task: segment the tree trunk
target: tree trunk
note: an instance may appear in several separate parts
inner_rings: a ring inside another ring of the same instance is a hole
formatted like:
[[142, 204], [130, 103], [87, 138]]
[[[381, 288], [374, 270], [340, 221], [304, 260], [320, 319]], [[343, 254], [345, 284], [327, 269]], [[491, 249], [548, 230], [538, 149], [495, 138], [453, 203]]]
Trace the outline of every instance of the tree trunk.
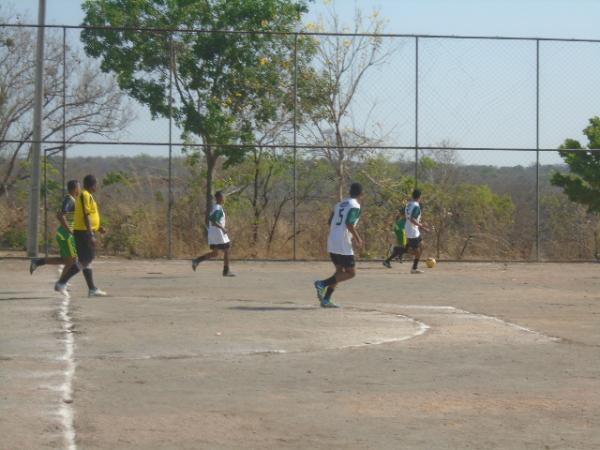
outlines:
[[345, 169], [345, 154], [344, 141], [340, 129], [339, 120], [336, 124], [336, 142], [338, 154], [338, 193], [339, 201], [343, 200], [344, 196]]
[[338, 173], [338, 187], [337, 185], [338, 195], [339, 201], [343, 200], [344, 196], [344, 186], [343, 161], [341, 161]]
[[252, 204], [254, 216], [254, 219], [252, 227], [252, 244], [255, 249], [258, 242], [260, 216], [261, 212], [258, 204], [259, 186], [260, 166], [259, 168], [260, 160], [256, 155], [255, 157], [254, 178], [253, 189]]
[[206, 147], [205, 152], [207, 167], [206, 186], [206, 199], [205, 220], [205, 224], [208, 228], [209, 222], [209, 217], [212, 209], [213, 203], [213, 182], [214, 172], [218, 156], [213, 153], [213, 149], [209, 146], [210, 147]]

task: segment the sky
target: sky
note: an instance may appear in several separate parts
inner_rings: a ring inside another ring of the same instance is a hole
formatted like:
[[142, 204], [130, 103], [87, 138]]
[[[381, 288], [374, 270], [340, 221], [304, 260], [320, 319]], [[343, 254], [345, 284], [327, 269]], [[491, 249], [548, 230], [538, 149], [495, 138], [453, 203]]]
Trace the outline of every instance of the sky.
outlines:
[[[383, 16], [389, 19], [388, 31], [393, 33], [412, 34], [455, 34], [492, 36], [496, 35], [600, 39], [600, 29], [597, 25], [597, 19], [600, 15], [600, 3], [596, 0], [374, 0], [337, 0], [337, 9], [343, 17], [351, 18], [354, 8], [358, 7], [364, 10], [370, 10], [374, 7], [380, 9]], [[79, 25], [83, 17], [79, 0], [47, 0], [47, 22], [53, 24]], [[38, 0], [2, 0], [3, 3], [12, 3], [16, 11], [37, 20]], [[318, 0], [310, 7], [314, 11], [322, 10], [323, 5], [322, 0]]]
[[[535, 42], [517, 41], [420, 40], [419, 125], [419, 145], [436, 145], [443, 141], [464, 147], [535, 147], [536, 97]], [[600, 0], [337, 0], [336, 8], [343, 21], [351, 22], [355, 8], [369, 12], [376, 7], [388, 21], [385, 32], [407, 34], [600, 39], [597, 19], [600, 15]], [[600, 92], [596, 85], [596, 74], [600, 72], [600, 44], [543, 43], [540, 48], [540, 147], [555, 148], [567, 137], [582, 139], [581, 132], [589, 118], [600, 113]], [[388, 64], [371, 71], [357, 99], [355, 114], [360, 118], [361, 111], [373, 109], [375, 113], [370, 117], [395, 145], [414, 145], [414, 39], [385, 40], [384, 45], [395, 48]], [[78, 0], [47, 0], [47, 23], [73, 25], [81, 24], [83, 14]], [[490, 152], [464, 153], [460, 157], [466, 162], [497, 165], [530, 164], [535, 160], [535, 154]], [[138, 118], [125, 140], [164, 140], [164, 123], [152, 123], [143, 107], [138, 107]], [[13, 10], [36, 23], [38, 0], [13, 1]], [[325, 8], [322, 0], [316, 0], [306, 21], [316, 21]], [[555, 163], [560, 161], [555, 154], [543, 154], [542, 162]], [[148, 153], [165, 151], [139, 148], [130, 151]], [[110, 150], [103, 148], [103, 154], [112, 154]]]

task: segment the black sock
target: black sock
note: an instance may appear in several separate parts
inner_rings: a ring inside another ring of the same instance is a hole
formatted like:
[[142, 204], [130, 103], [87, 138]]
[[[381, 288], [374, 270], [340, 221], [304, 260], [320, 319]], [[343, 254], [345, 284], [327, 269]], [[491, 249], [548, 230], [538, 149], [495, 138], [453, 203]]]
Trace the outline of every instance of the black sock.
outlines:
[[93, 281], [93, 273], [91, 268], [84, 268], [83, 270], [83, 274], [89, 289], [90, 290], [95, 290], [96, 288]]
[[337, 281], [335, 275], [333, 275], [333, 276], [329, 278], [322, 281], [323, 285], [325, 286], [329, 286], [335, 284], [337, 284]]
[[202, 255], [202, 256], [197, 257], [195, 260], [196, 263], [200, 263], [206, 260], [207, 259], [206, 255]]
[[330, 299], [335, 289], [334, 287], [328, 286], [324, 297], [326, 299]]
[[62, 275], [60, 279], [57, 281], [61, 284], [65, 284], [74, 276], [80, 271], [80, 268], [78, 263], [74, 263], [69, 269], [66, 273], [66, 274]]
[[404, 248], [399, 246], [395, 246], [392, 253], [385, 261], [389, 263], [392, 260], [397, 257], [401, 257], [404, 252]]
[[419, 262], [419, 258], [415, 258], [413, 264], [413, 270], [417, 270]]

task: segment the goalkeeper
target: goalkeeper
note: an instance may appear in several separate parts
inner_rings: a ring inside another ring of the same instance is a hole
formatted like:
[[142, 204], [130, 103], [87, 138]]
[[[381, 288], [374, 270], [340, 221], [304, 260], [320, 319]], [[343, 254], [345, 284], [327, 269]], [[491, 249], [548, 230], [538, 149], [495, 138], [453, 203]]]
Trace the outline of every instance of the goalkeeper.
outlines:
[[388, 258], [383, 261], [383, 265], [388, 268], [391, 268], [391, 261], [395, 258], [399, 258], [402, 263], [402, 255], [406, 252], [407, 248], [407, 238], [405, 229], [406, 223], [406, 219], [404, 213], [404, 207], [400, 208], [400, 214], [396, 218], [394, 226], [394, 232], [396, 236], [396, 244], [393, 248], [393, 250]]

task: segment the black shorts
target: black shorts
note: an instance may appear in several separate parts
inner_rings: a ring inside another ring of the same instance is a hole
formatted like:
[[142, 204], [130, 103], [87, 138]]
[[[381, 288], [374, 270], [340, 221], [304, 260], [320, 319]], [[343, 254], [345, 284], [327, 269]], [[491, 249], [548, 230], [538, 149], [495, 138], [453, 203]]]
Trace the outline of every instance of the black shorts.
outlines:
[[354, 255], [343, 255], [332, 253], [330, 253], [330, 258], [334, 265], [343, 267], [344, 268], [354, 268], [355, 266], [355, 260]]
[[214, 249], [221, 250], [226, 250], [230, 248], [231, 247], [231, 243], [225, 243], [223, 244], [211, 244], [210, 247], [211, 250], [216, 250]]
[[95, 259], [96, 253], [96, 249], [88, 232], [87, 231], [75, 230], [74, 235], [79, 262], [84, 265], [88, 265]]
[[407, 248], [416, 250], [417, 249], [420, 247], [422, 241], [422, 237], [417, 237], [419, 238], [409, 238], [407, 244]]

